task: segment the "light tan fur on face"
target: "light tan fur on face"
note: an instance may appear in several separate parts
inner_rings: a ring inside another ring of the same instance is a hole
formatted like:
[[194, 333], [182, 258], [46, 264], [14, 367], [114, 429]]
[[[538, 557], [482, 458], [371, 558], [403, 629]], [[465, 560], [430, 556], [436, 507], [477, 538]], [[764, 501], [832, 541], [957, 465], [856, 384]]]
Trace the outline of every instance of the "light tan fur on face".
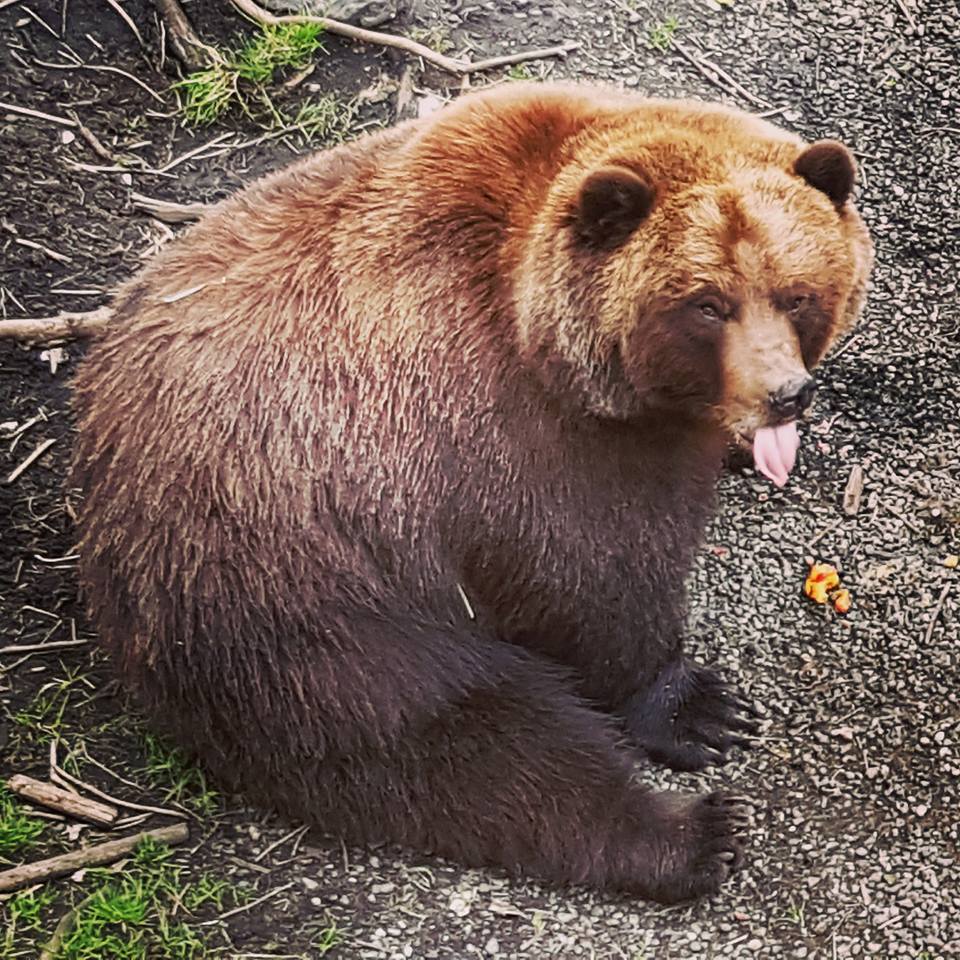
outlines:
[[[749, 435], [770, 420], [769, 394], [804, 379], [837, 337], [858, 318], [872, 261], [872, 247], [866, 230], [851, 201], [838, 208], [830, 197], [799, 177], [792, 167], [806, 146], [797, 138], [744, 115], [722, 115], [698, 105], [651, 105], [605, 120], [604, 133], [579, 137], [566, 155], [557, 156], [553, 181], [533, 222], [513, 235], [520, 248], [514, 289], [520, 347], [537, 371], [545, 370], [545, 356], [556, 359], [592, 414], [626, 418], [689, 396], [688, 412], [724, 428]], [[591, 259], [570, 244], [565, 219], [585, 178], [610, 165], [627, 168], [651, 184], [657, 196], [650, 213], [617, 253]], [[736, 307], [710, 348], [701, 348], [713, 335], [673, 314], [712, 291]], [[801, 338], [782, 306], [792, 289], [810, 292], [822, 309], [821, 331], [812, 343], [809, 328]], [[625, 382], [611, 365], [610, 358], [624, 360]]]
[[764, 305], [753, 302], [744, 307], [739, 320], [729, 323], [723, 342], [723, 366], [725, 377], [725, 395], [720, 411], [722, 421], [731, 432], [749, 437], [768, 421], [767, 402], [769, 396], [787, 384], [804, 380], [809, 375], [801, 357], [797, 335], [789, 321]]

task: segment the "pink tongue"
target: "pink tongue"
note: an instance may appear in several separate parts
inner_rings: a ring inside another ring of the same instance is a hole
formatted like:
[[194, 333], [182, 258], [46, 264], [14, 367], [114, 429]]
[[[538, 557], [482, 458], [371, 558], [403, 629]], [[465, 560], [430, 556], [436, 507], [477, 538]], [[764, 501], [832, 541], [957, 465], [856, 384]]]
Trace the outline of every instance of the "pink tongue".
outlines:
[[789, 474], [795, 463], [799, 442], [796, 420], [773, 427], [764, 427], [757, 430], [753, 443], [753, 454], [756, 468], [776, 485], [781, 488], [786, 482]]

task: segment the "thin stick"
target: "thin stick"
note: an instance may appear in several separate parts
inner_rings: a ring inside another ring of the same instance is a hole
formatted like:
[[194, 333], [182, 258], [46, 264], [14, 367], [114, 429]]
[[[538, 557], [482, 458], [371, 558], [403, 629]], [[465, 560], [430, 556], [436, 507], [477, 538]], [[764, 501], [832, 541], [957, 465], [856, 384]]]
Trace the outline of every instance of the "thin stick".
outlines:
[[17, 467], [10, 473], [6, 479], [6, 484], [12, 484], [44, 453], [52, 446], [56, 443], [57, 438], [49, 438], [38, 445], [30, 455]]
[[114, 10], [127, 25], [135, 35], [141, 47], [145, 46], [143, 39], [135, 23], [126, 11], [114, 0], [106, 0], [107, 4]]
[[818, 543], [829, 533], [838, 527], [842, 522], [840, 519], [827, 525], [818, 532], [807, 544], [807, 549], [810, 549]]
[[221, 142], [231, 136], [233, 132], [228, 132], [215, 137], [203, 144], [188, 151], [159, 168], [146, 170], [143, 172], [158, 174], [163, 174], [189, 159], [201, 153], [208, 148], [213, 146]]
[[261, 25], [276, 25], [286, 23], [316, 23], [323, 27], [327, 32], [359, 41], [402, 50], [451, 73], [463, 75], [532, 60], [565, 55], [579, 48], [580, 44], [569, 42], [554, 47], [531, 50], [474, 62], [466, 61], [448, 57], [408, 38], [397, 35], [368, 30], [325, 17], [308, 15], [296, 15], [276, 16], [263, 9], [251, 0], [231, 0], [234, 6], [244, 14]]
[[131, 191], [130, 198], [134, 207], [166, 223], [179, 223], [197, 220], [209, 208], [207, 204], [198, 202], [188, 203], [179, 203], [151, 197]]
[[24, 12], [28, 14], [31, 18], [45, 29], [56, 41], [62, 39], [58, 36], [57, 32], [29, 7], [24, 7]]
[[119, 68], [107, 65], [77, 64], [61, 64], [44, 61], [34, 58], [35, 63], [49, 69], [72, 70], [87, 70], [97, 72], [108, 72], [117, 74], [124, 77], [139, 86], [154, 99], [163, 105], [165, 102], [162, 97], [148, 85], [130, 73]]
[[83, 781], [69, 773], [58, 765], [52, 749], [50, 764], [50, 780], [61, 780], [67, 784], [74, 784], [110, 803], [123, 808], [166, 816], [187, 819], [187, 814], [173, 809], [150, 806], [122, 800], [112, 796], [90, 784]]
[[50, 258], [58, 262], [66, 264], [72, 262], [69, 256], [60, 253], [38, 242], [23, 238], [17, 237], [13, 242], [28, 248], [37, 250], [43, 253]]
[[72, 128], [76, 126], [75, 122], [69, 119], [12, 104], [5, 102], [0, 102], [0, 110], [5, 110], [17, 114], [47, 121], [53, 123]]
[[294, 885], [295, 881], [291, 881], [270, 891], [259, 898], [247, 904], [242, 905], [226, 912], [214, 919], [202, 922], [201, 926], [211, 925], [222, 921], [241, 912], [245, 912], [280, 894]]
[[307, 826], [302, 826], [296, 828], [272, 843], [265, 848], [253, 858], [253, 863], [259, 863], [272, 851], [308, 828]]
[[189, 839], [189, 830], [185, 823], [140, 832], [130, 836], [74, 851], [69, 853], [30, 863], [0, 872], [0, 892], [10, 892], [32, 884], [71, 874], [80, 869], [112, 863], [130, 853], [142, 842], [147, 839], [171, 845], [180, 844]]
[[106, 827], [112, 827], [118, 818], [118, 810], [111, 806], [73, 794], [52, 784], [42, 782], [18, 773], [7, 780], [7, 788], [13, 793], [42, 806], [75, 818]]
[[90, 129], [83, 124], [75, 112], [71, 111], [72, 118], [75, 122], [77, 130], [80, 135], [92, 149], [96, 155], [110, 163], [117, 163], [117, 157], [109, 150], [106, 148]]
[[678, 41], [674, 40], [672, 46], [705, 77], [720, 88], [725, 89], [721, 80], [726, 82], [731, 88], [752, 103], [762, 108], [769, 108], [773, 106], [767, 101], [754, 95], [740, 84], [730, 75], [710, 61], [703, 58], [698, 58], [693, 55]]
[[107, 327], [112, 316], [112, 310], [106, 306], [93, 311], [79, 313], [65, 312], [49, 318], [19, 318], [0, 321], [0, 339], [9, 338], [46, 342], [61, 339], [82, 338], [96, 335]]
[[217, 51], [203, 42], [195, 32], [187, 16], [177, 0], [154, 0], [155, 5], [168, 31], [174, 55], [191, 71], [202, 69], [216, 63], [219, 58]]
[[86, 639], [59, 641], [35, 644], [11, 645], [0, 648], [0, 655], [14, 655], [20, 653], [35, 653], [55, 649], [60, 649], [86, 645], [91, 642]]
[[916, 32], [917, 28], [917, 24], [911, 12], [904, 1], [905, 0], [896, 0], [897, 5], [903, 13], [907, 20], [912, 31]]
[[109, 767], [92, 757], [87, 750], [85, 742], [81, 741], [81, 745], [80, 749], [83, 755], [85, 760], [89, 762], [113, 778], [126, 785], [140, 792], [145, 792], [142, 786], [130, 780], [125, 779]]
[[929, 645], [937, 621], [945, 601], [951, 585], [949, 580], [944, 586], [929, 622], [924, 639], [924, 646]]

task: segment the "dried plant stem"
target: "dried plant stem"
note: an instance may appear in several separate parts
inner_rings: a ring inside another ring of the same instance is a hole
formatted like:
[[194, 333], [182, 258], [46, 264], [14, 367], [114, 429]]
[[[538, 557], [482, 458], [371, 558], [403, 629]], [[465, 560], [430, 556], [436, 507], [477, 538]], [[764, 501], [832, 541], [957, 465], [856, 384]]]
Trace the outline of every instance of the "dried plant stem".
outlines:
[[251, 0], [230, 0], [238, 10], [261, 25], [274, 25], [286, 23], [317, 23], [327, 32], [362, 42], [399, 49], [449, 72], [459, 75], [464, 75], [527, 61], [565, 55], [579, 48], [579, 43], [568, 42], [554, 47], [535, 49], [473, 62], [449, 57], [413, 40], [398, 35], [369, 30], [321, 16], [305, 15], [292, 15], [276, 16], [263, 9]]
[[54, 340], [82, 338], [96, 335], [107, 327], [112, 316], [112, 310], [106, 306], [92, 311], [79, 313], [65, 312], [52, 317], [42, 318], [19, 318], [0, 321], [0, 339], [16, 339], [46, 342]]
[[186, 14], [177, 0], [153, 0], [158, 12], [167, 26], [174, 54], [188, 70], [195, 71], [214, 65], [220, 59], [216, 49], [202, 42], [195, 32]]
[[52, 784], [39, 781], [25, 775], [17, 774], [8, 779], [6, 785], [11, 792], [27, 800], [71, 817], [107, 827], [113, 826], [118, 817], [117, 809], [106, 804], [77, 795]]
[[71, 874], [80, 869], [104, 865], [115, 861], [130, 853], [145, 839], [172, 845], [184, 842], [189, 838], [189, 829], [183, 823], [141, 832], [129, 836], [16, 867], [0, 873], [0, 892], [10, 892], [32, 884], [42, 882], [57, 877]]

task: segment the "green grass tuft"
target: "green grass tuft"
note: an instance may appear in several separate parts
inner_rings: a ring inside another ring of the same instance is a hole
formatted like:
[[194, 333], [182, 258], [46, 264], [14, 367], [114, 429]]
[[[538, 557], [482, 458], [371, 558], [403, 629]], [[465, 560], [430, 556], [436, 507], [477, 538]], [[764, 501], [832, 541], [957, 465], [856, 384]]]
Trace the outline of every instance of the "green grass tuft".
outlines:
[[5, 955], [11, 953], [15, 937], [19, 934], [41, 930], [41, 914], [55, 899], [55, 892], [46, 890], [25, 890], [16, 894], [4, 903], [2, 914], [6, 924], [3, 940]]
[[315, 950], [318, 957], [323, 957], [329, 952], [344, 942], [344, 931], [338, 927], [335, 921], [327, 914], [325, 918], [326, 927], [314, 935], [311, 940], [311, 947]]
[[207, 125], [218, 120], [235, 107], [250, 118], [267, 121], [268, 126], [286, 126], [290, 121], [274, 104], [267, 89], [278, 70], [302, 68], [308, 64], [315, 53], [322, 48], [321, 36], [322, 28], [317, 24], [280, 24], [264, 26], [238, 50], [228, 50], [221, 54], [219, 62], [212, 66], [192, 73], [172, 87], [182, 94], [182, 110], [187, 123], [195, 125]]
[[65, 717], [74, 689], [81, 685], [89, 685], [88, 679], [79, 667], [65, 670], [65, 676], [45, 684], [26, 707], [12, 716], [13, 723], [21, 728], [21, 733], [29, 732], [41, 743], [48, 743], [53, 739], [59, 739], [63, 734], [65, 726]]
[[678, 18], [671, 16], [651, 28], [649, 35], [649, 45], [660, 52], [665, 52], [672, 47], [674, 39], [679, 23]]
[[205, 873], [194, 883], [183, 881], [184, 868], [170, 862], [173, 850], [152, 840], [145, 840], [134, 852], [122, 876], [102, 868], [88, 871], [87, 882], [96, 885], [94, 891], [74, 908], [73, 920], [57, 955], [60, 960], [199, 960], [212, 954], [221, 954], [221, 949], [210, 950], [191, 924], [193, 912], [209, 904], [219, 913], [226, 907], [238, 905], [248, 898], [247, 889]]
[[242, 78], [260, 84], [271, 82], [276, 71], [286, 67], [299, 69], [307, 65], [312, 57], [322, 46], [320, 39], [322, 28], [319, 24], [308, 23], [302, 24], [263, 25], [261, 33], [248, 42], [236, 56], [234, 67]]
[[204, 772], [189, 761], [183, 752], [152, 733], [145, 733], [143, 737], [147, 755], [145, 771], [157, 786], [164, 790], [163, 803], [173, 802], [204, 816], [209, 816], [218, 810], [221, 804], [220, 794], [208, 786]]
[[4, 785], [0, 782], [0, 858], [8, 858], [32, 847], [37, 841], [45, 826], [44, 821], [28, 815]]

